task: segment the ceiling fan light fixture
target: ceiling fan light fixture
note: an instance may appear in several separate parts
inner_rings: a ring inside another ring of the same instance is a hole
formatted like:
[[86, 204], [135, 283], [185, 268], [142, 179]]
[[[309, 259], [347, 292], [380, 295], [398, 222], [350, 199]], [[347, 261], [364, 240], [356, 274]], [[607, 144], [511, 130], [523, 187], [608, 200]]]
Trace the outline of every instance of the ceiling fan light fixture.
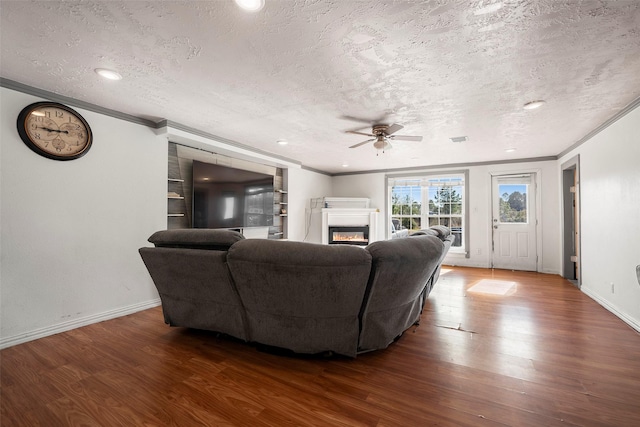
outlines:
[[377, 150], [381, 150], [385, 151], [389, 150], [393, 147], [392, 146], [387, 139], [380, 135], [376, 141], [373, 145]]
[[265, 4], [265, 0], [235, 0], [235, 3], [242, 9], [249, 12], [257, 12], [261, 10], [264, 6]]
[[536, 101], [531, 101], [524, 104], [523, 108], [526, 110], [531, 110], [539, 108], [543, 106], [546, 102], [547, 101], [541, 100], [534, 100]]
[[381, 124], [373, 125], [371, 133], [367, 133], [359, 131], [347, 130], [346, 133], [366, 136], [371, 138], [351, 146], [348, 148], [356, 148], [372, 142], [374, 147], [378, 150], [387, 150], [392, 148], [391, 141], [411, 141], [418, 142], [422, 141], [423, 137], [414, 135], [397, 135], [394, 133], [405, 127], [397, 123], [391, 125]]

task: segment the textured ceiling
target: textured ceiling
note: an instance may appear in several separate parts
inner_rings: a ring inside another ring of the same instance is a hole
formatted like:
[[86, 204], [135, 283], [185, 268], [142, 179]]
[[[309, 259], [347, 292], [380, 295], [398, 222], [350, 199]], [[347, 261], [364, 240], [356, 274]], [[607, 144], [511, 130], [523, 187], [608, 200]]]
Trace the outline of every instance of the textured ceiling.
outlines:
[[[167, 120], [299, 162], [308, 167], [333, 173], [368, 170], [556, 156], [640, 96], [640, 1], [615, 1], [505, 0], [497, 11], [478, 15], [495, 1], [426, 1], [268, 0], [262, 11], [252, 14], [240, 11], [232, 0], [200, 1], [0, 1], [1, 27], [0, 74], [3, 78], [153, 121]], [[404, 124], [399, 134], [425, 136], [422, 142], [393, 142], [394, 149], [379, 155], [370, 143], [355, 149], [347, 148], [367, 138], [343, 132], [367, 126], [348, 118]], [[115, 69], [125, 77], [121, 82], [101, 80], [92, 70], [99, 67]], [[521, 108], [526, 102], [538, 99], [548, 101], [542, 109], [527, 111]], [[448, 138], [467, 135], [468, 142], [452, 143]], [[278, 138], [290, 141], [285, 147], [275, 144]]]

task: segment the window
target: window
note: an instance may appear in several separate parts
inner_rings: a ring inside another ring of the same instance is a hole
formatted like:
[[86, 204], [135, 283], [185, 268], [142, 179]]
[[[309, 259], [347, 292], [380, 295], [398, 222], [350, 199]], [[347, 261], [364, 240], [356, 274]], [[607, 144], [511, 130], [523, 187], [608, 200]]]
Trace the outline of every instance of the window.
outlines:
[[396, 230], [406, 229], [413, 230], [418, 230], [422, 228], [422, 190], [419, 181], [407, 181], [404, 185], [394, 186], [392, 190], [392, 201], [391, 205], [392, 215], [392, 222]]
[[466, 186], [468, 171], [454, 172], [456, 173], [412, 176], [387, 176], [391, 233], [406, 229], [411, 232], [437, 225], [442, 225], [450, 228], [455, 238], [450, 251], [466, 253], [468, 245], [467, 221], [466, 206]]
[[464, 181], [462, 177], [442, 177], [428, 180], [429, 226], [438, 225], [442, 225], [450, 228], [455, 237], [452, 247], [462, 247], [463, 215], [463, 205]]

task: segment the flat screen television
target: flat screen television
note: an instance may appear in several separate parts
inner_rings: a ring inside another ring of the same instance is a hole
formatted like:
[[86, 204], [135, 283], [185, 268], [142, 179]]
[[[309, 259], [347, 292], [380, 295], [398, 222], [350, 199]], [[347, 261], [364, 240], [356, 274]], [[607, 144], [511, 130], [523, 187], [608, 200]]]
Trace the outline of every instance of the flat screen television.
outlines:
[[193, 160], [193, 228], [232, 228], [263, 227], [273, 225], [274, 207], [274, 177], [271, 175], [238, 169]]

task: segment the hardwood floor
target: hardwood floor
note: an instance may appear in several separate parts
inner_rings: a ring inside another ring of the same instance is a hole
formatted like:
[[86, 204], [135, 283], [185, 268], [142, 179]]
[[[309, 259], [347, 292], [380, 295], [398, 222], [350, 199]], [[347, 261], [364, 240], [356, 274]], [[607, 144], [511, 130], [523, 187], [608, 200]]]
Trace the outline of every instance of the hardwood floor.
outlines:
[[[296, 357], [272, 354], [211, 333], [169, 327], [163, 323], [160, 307], [5, 349], [1, 353], [1, 427], [20, 426], [310, 426], [612, 426], [640, 426], [640, 335], [558, 275], [453, 267], [441, 277], [427, 303], [420, 325], [407, 331], [401, 339], [385, 350], [360, 355], [356, 359]], [[512, 282], [513, 288], [505, 295], [480, 294], [467, 290], [483, 278]]]

